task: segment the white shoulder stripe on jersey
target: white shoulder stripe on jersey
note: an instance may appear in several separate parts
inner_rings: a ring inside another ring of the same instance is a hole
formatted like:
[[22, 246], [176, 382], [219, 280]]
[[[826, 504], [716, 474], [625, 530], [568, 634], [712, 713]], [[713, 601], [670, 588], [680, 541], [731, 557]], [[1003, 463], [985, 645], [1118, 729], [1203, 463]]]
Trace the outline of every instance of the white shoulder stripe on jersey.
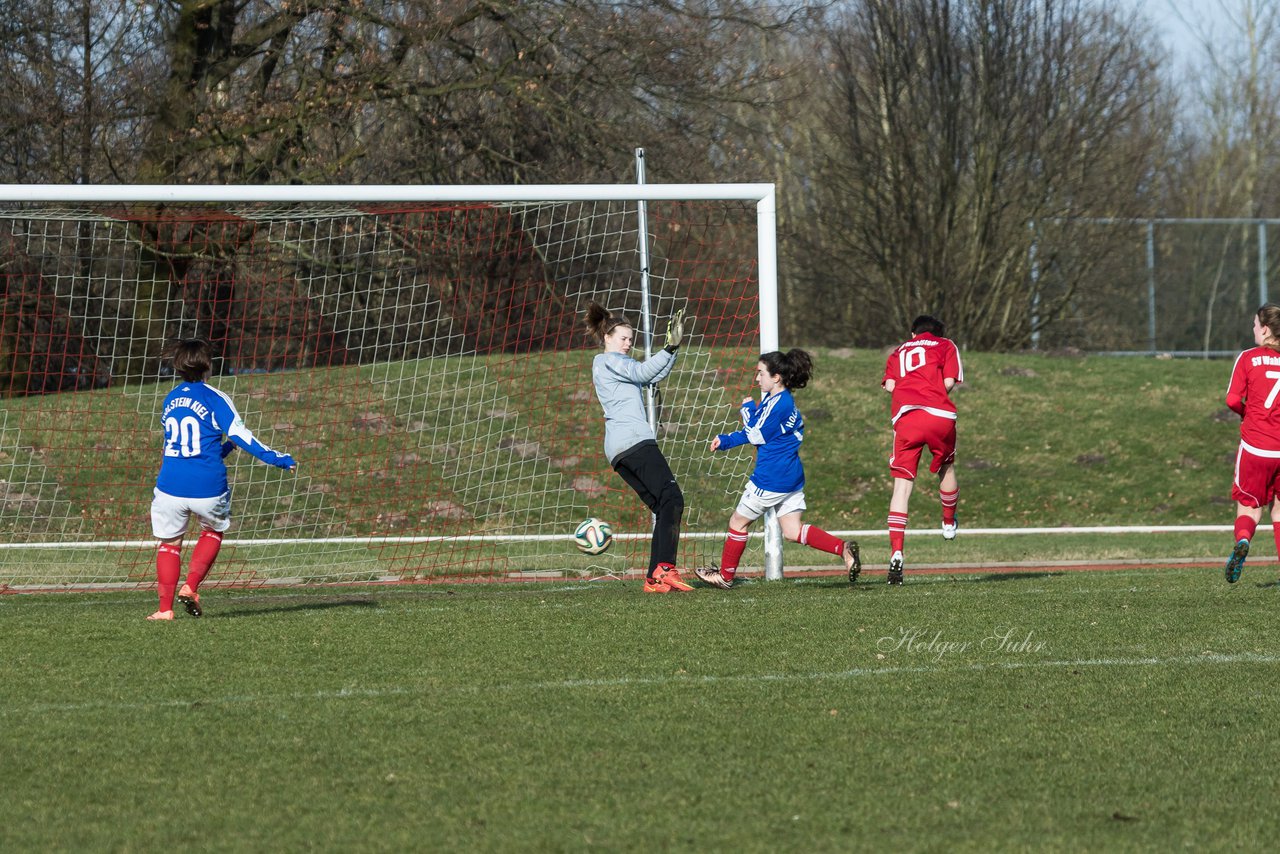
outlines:
[[[223, 429], [229, 436], [233, 434], [235, 424], [240, 423], [240, 417], [237, 409], [229, 396], [225, 393], [215, 387], [206, 384], [206, 388], [222, 399], [230, 410], [232, 415], [232, 425], [225, 428], [217, 423], [216, 414], [213, 418], [213, 426], [217, 429]], [[247, 439], [252, 440], [251, 435]]]
[[205, 386], [211, 391], [220, 397], [226, 404], [232, 413], [233, 419], [232, 424], [225, 428], [226, 434], [230, 437], [237, 437], [251, 445], [256, 444], [266, 451], [274, 450], [260, 441], [247, 427], [244, 423], [231, 399], [227, 394], [212, 386]]
[[1234, 361], [1232, 370], [1229, 376], [1228, 392], [1230, 392], [1231, 384], [1234, 379], [1236, 370], [1240, 363], [1241, 359], [1243, 359], [1248, 351], [1243, 351], [1237, 355], [1236, 360]]
[[762, 432], [761, 427], [767, 420], [772, 410], [779, 399], [779, 395], [775, 394], [757, 410], [756, 425], [747, 427], [745, 432], [749, 442], [754, 445], [762, 445], [766, 443]]

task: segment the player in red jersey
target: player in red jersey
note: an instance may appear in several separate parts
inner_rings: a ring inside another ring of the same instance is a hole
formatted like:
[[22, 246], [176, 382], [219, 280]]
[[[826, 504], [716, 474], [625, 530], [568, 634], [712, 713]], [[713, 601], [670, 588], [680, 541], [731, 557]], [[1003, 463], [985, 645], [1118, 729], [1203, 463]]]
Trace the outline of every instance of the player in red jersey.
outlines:
[[927, 446], [932, 455], [930, 470], [939, 476], [939, 495], [942, 507], [942, 532], [944, 539], [951, 540], [957, 535], [956, 506], [958, 499], [958, 486], [954, 468], [957, 412], [949, 393], [956, 384], [964, 381], [958, 348], [945, 335], [945, 326], [933, 316], [921, 315], [912, 322], [912, 338], [895, 348], [887, 359], [882, 385], [891, 395], [891, 411], [894, 439], [889, 465], [894, 481], [888, 516], [891, 554], [888, 576], [889, 584], [900, 585], [903, 581], [903, 555], [909, 503], [922, 451]]
[[1242, 352], [1235, 361], [1226, 396], [1226, 405], [1242, 416], [1240, 444], [1237, 453], [1231, 498], [1237, 502], [1237, 514], [1234, 525], [1235, 545], [1224, 569], [1226, 581], [1234, 584], [1240, 575], [1264, 507], [1270, 507], [1274, 535], [1280, 549], [1280, 509], [1275, 502], [1280, 488], [1280, 306], [1268, 303], [1259, 308], [1253, 317], [1253, 337], [1256, 346]]

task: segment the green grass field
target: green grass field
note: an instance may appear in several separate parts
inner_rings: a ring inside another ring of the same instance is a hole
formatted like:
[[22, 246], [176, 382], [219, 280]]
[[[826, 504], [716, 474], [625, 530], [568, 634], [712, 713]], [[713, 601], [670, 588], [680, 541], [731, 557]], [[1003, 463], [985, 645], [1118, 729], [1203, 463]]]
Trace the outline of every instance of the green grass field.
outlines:
[[[914, 498], [905, 587], [886, 587], [887, 397], [876, 387], [883, 356], [861, 351], [817, 351], [818, 376], [797, 398], [806, 418], [807, 520], [832, 530], [862, 530], [867, 574], [854, 589], [837, 576], [802, 576], [680, 596], [643, 596], [635, 580], [243, 590], [216, 571], [204, 593], [206, 617], [154, 625], [150, 568], [131, 556], [139, 590], [0, 598], [0, 850], [418, 850], [1069, 851], [1266, 850], [1280, 834], [1272, 775], [1280, 631], [1274, 618], [1280, 568], [1270, 534], [1260, 533], [1240, 584], [1227, 585], [1220, 574], [1229, 532], [991, 535], [980, 528], [1231, 523], [1231, 462], [1239, 431], [1220, 403], [1230, 365], [1216, 362], [966, 354], [960, 438], [961, 539], [940, 541], [931, 483]], [[0, 570], [22, 576], [42, 562], [113, 564], [125, 558], [101, 551], [5, 550]], [[314, 556], [304, 547], [275, 546], [253, 558], [281, 576], [306, 578]], [[152, 472], [141, 443], [109, 477], [145, 497]], [[693, 530], [720, 531], [728, 511], [699, 497], [688, 518]], [[788, 545], [787, 567], [838, 567], [837, 559]], [[352, 551], [346, 578], [383, 571], [370, 557]], [[580, 557], [537, 557], [572, 577]], [[690, 541], [683, 554], [719, 551], [719, 541]], [[1107, 571], [1065, 567], [1066, 562], [1112, 565]], [[313, 470], [332, 464], [318, 448]], [[532, 556], [512, 565], [542, 569]]]
[[837, 577], [746, 583], [728, 592], [705, 590], [679, 596], [641, 596], [633, 583], [598, 582], [206, 593], [204, 618], [148, 624], [149, 593], [0, 597], [5, 653], [0, 669], [0, 850], [673, 850], [708, 851], [1264, 850], [1280, 835], [1274, 800], [1277, 647], [1275, 563], [1248, 564], [1240, 584], [1227, 586], [1218, 568], [916, 576], [894, 589], [872, 574], [853, 588]]

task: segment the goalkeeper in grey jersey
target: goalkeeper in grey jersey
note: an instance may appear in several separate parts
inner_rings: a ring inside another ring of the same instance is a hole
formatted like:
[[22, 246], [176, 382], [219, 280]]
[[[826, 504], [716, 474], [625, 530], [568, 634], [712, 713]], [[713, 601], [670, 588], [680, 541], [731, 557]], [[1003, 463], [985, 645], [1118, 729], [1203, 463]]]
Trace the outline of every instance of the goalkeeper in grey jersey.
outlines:
[[594, 358], [592, 372], [595, 391], [605, 416], [604, 450], [610, 463], [655, 515], [650, 561], [643, 590], [654, 593], [683, 592], [693, 590], [681, 577], [675, 564], [684, 505], [683, 494], [648, 422], [642, 400], [642, 388], [659, 382], [671, 372], [684, 332], [683, 311], [678, 312], [669, 323], [665, 347], [642, 363], [629, 356], [635, 337], [634, 329], [625, 317], [613, 314], [594, 302], [589, 302], [582, 321], [605, 350]]

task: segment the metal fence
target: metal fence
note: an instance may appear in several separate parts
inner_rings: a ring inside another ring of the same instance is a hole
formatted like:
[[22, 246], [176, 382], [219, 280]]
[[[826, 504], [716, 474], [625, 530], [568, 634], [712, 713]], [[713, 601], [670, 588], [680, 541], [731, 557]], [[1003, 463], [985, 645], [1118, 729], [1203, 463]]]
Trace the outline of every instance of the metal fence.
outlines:
[[[1188, 219], [1156, 218], [1141, 220], [1090, 220], [1087, 230], [1096, 240], [1081, 239], [1078, 221], [1072, 233], [1081, 252], [1100, 253], [1089, 280], [1075, 289], [1065, 314], [1033, 336], [1033, 346], [1042, 350], [1070, 348], [1119, 355], [1162, 354], [1209, 357], [1234, 355], [1252, 343], [1250, 330], [1253, 312], [1272, 297], [1271, 280], [1280, 262], [1280, 241], [1269, 240], [1269, 229], [1280, 224], [1280, 219]], [[1053, 244], [1054, 232], [1050, 228], [1039, 236], [1037, 254], [1061, 256], [1077, 250]], [[1036, 284], [1047, 298], [1058, 288], [1052, 267], [1037, 271]]]

